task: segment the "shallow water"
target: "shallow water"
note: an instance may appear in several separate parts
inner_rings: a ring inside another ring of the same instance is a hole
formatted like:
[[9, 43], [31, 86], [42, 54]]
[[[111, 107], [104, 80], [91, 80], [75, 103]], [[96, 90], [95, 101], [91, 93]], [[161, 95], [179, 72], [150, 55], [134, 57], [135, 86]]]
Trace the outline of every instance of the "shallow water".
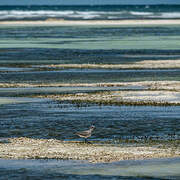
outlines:
[[107, 106], [87, 105], [85, 104], [80, 107], [66, 102], [59, 103], [56, 101], [46, 101], [39, 100], [39, 102], [32, 102], [13, 104], [7, 104], [1, 105], [0, 118], [1, 125], [0, 128], [0, 137], [20, 137], [25, 136], [33, 138], [54, 138], [66, 140], [82, 140], [74, 134], [77, 131], [87, 129], [91, 124], [95, 124], [96, 128], [90, 140], [96, 141], [97, 140], [101, 142], [108, 140], [112, 141], [115, 144], [116, 140], [125, 139], [132, 139], [142, 137], [156, 137], [163, 140], [168, 139], [179, 139], [180, 133], [179, 121], [180, 117], [180, 107], [166, 106], [168, 107], [128, 106]]
[[[101, 91], [106, 91], [123, 90], [143, 90], [148, 88], [144, 86], [123, 86], [121, 87], [44, 87], [26, 88], [0, 88], [0, 96], [6, 96], [6, 97], [11, 96], [11, 97], [16, 96], [24, 96], [38, 94], [56, 94], [79, 93], [85, 93]], [[0, 98], [1, 100], [1, 97]], [[2, 103], [3, 105], [3, 102]]]
[[[179, 69], [169, 70], [170, 69], [162, 70], [110, 70], [76, 70], [72, 69], [55, 71], [50, 69], [47, 71], [37, 71], [37, 69], [24, 69], [22, 67], [29, 65], [64, 64], [79, 64], [83, 63], [88, 64], [108, 64], [131, 63], [144, 60], [171, 60], [180, 58], [180, 46], [179, 42], [180, 27], [177, 25], [171, 25], [127, 26], [99, 26], [96, 25], [92, 26], [32, 26], [28, 27], [24, 26], [19, 27], [15, 26], [10, 27], [6, 26], [1, 26], [0, 31], [0, 59], [1, 69], [5, 69], [2, 67], [8, 67], [8, 73], [0, 71], [0, 82], [5, 82], [9, 83], [13, 82], [42, 83], [67, 83], [88, 83], [111, 82], [145, 81], [173, 80], [180, 81], [180, 73]], [[28, 72], [10, 72], [11, 70], [19, 71], [23, 70]], [[17, 69], [17, 67], [21, 67], [22, 69]], [[16, 68], [14, 70], [9, 68]]]
[[180, 53], [179, 49], [180, 45], [179, 41], [180, 27], [177, 25], [164, 25], [135, 26], [92, 26], [59, 26], [40, 26], [42, 27], [34, 26], [27, 27], [23, 26], [20, 27], [16, 26], [9, 27], [4, 25], [0, 29], [0, 64], [21, 64], [25, 63], [32, 64], [73, 63], [110, 63], [114, 64], [131, 62], [143, 60], [170, 59], [177, 59], [180, 57]]
[[0, 67], [0, 72], [13, 72], [26, 71], [30, 71], [34, 69], [32, 68], [24, 68], [10, 67]]
[[0, 179], [4, 180], [5, 179], [15, 179], [19, 178], [24, 179], [34, 178], [41, 179], [95, 179], [124, 179], [141, 180], [154, 179], [158, 180], [163, 179], [179, 179], [180, 177], [179, 169], [180, 165], [180, 158], [176, 158], [172, 159], [157, 159], [153, 160], [133, 161], [123, 161], [114, 163], [106, 164], [90, 164], [84, 161], [72, 161], [50, 160], [8, 160], [0, 159], [0, 172], [1, 176]]
[[[177, 25], [117, 26], [31, 26], [27, 27], [23, 26], [0, 26], [0, 63], [2, 67], [7, 67], [11, 68], [24, 67], [28, 65], [43, 65], [55, 63], [75, 64], [88, 63], [101, 64], [105, 63], [109, 64], [132, 63], [143, 60], [159, 60], [180, 59], [179, 42], [180, 27]], [[22, 136], [48, 138], [55, 138], [68, 140], [73, 139], [77, 139], [72, 132], [86, 128], [94, 122], [97, 127], [96, 132], [91, 139], [97, 140], [126, 138], [130, 136], [159, 136], [165, 139], [171, 137], [171, 134], [178, 134], [179, 130], [178, 124], [179, 118], [179, 107], [130, 107], [122, 106], [118, 107], [112, 106], [98, 106], [85, 104], [82, 108], [65, 102], [61, 104], [55, 101], [49, 101], [47, 102], [34, 102], [14, 104], [7, 104], [1, 103], [0, 119], [2, 124], [1, 128], [0, 135], [4, 137], [17, 136]], [[36, 66], [36, 71], [27, 69], [23, 72], [0, 72], [0, 83], [7, 83], [90, 83], [138, 81], [176, 80], [180, 80], [180, 73], [179, 69], [149, 70], [102, 70], [86, 69], [80, 70], [74, 69], [51, 71], [37, 71]], [[77, 92], [90, 92], [102, 90], [111, 90], [124, 89], [119, 87], [63, 87], [57, 88], [54, 87], [50, 88], [0, 88], [0, 96], [24, 96], [36, 93], [43, 94]], [[147, 87], [125, 87], [126, 89], [140, 90]]]
[[177, 70], [156, 70], [152, 71], [146, 70], [140, 70], [136, 71], [132, 70], [103, 70], [82, 70], [77, 70], [49, 71], [24, 72], [1, 73], [0, 74], [0, 81], [1, 83], [5, 82], [8, 83], [12, 82], [17, 83], [67, 83], [100, 83], [117, 82], [150, 81], [160, 81], [167, 80], [179, 81], [180, 79], [180, 69], [175, 69]]
[[25, 103], [32, 102], [47, 102], [47, 99], [33, 98], [24, 98], [12, 97], [8, 98], [10, 97], [0, 97], [0, 105], [9, 104]]

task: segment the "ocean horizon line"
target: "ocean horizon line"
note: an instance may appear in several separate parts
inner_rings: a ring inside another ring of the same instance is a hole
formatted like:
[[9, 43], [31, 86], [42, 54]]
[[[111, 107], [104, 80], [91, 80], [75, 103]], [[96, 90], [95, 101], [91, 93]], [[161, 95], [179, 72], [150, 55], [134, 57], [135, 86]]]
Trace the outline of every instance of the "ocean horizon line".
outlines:
[[80, 5], [76, 4], [69, 4], [63, 5], [57, 4], [59, 5], [51, 4], [53, 5], [45, 4], [37, 4], [25, 5], [21, 4], [17, 5], [18, 4], [14, 5], [0, 5], [0, 7], [9, 6], [27, 6], [25, 7], [32, 6], [57, 6], [62, 7], [75, 6], [88, 7], [99, 6], [103, 6], [101, 7], [106, 6], [180, 6], [180, 3], [178, 4], [179, 3], [175, 4], [177, 3], [172, 4], [168, 3], [170, 4], [166, 3], [161, 3], [159, 4], [105, 4], [99, 5], [101, 4], [86, 5], [78, 4]]

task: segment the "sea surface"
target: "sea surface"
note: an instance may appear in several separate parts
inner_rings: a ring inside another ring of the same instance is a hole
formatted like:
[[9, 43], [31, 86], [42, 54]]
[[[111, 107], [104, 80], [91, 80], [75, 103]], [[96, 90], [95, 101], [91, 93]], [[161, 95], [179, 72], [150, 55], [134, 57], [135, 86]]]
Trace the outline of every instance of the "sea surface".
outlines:
[[55, 19], [78, 20], [116, 20], [121, 19], [119, 20], [126, 19], [176, 19], [180, 18], [180, 5], [117, 5], [91, 6], [48, 6], [43, 5], [39, 6], [0, 6], [0, 20], [38, 20]]
[[[10, 21], [23, 20], [28, 20], [32, 21], [54, 19], [77, 20], [97, 20], [146, 19], [180, 19], [180, 6], [176, 5], [170, 6], [165, 5], [149, 6], [126, 6], [9, 6], [0, 6], [0, 21], [9, 21], [9, 25], [0, 25], [0, 83], [27, 83], [31, 84], [68, 83], [84, 83], [156, 81], [180, 81], [180, 68], [153, 69], [149, 68], [145, 69], [83, 69], [71, 68], [67, 69], [59, 68], [44, 68], [48, 65], [55, 64], [121, 64], [134, 63], [146, 60], [162, 60], [166, 61], [180, 59], [180, 25], [115, 25], [91, 25], [81, 26], [75, 25], [69, 26], [35, 25], [12, 25]], [[37, 94], [60, 94], [105, 91], [110, 90], [128, 90], [121, 87], [76, 87], [12, 88], [6, 88], [0, 88], [0, 140], [12, 137], [50, 138], [68, 141], [76, 140], [83, 141], [79, 137], [75, 136], [74, 132], [88, 128], [91, 124], [95, 124], [96, 129], [90, 140], [94, 142], [103, 143], [107, 141], [116, 144], [121, 140], [128, 139], [134, 139], [139, 140], [151, 137], [162, 141], [180, 139], [180, 106], [100, 106], [93, 104], [72, 104], [68, 102], [60, 102], [47, 99], [30, 98], [26, 96]], [[178, 179], [179, 175], [177, 168], [180, 160], [173, 159], [156, 162], [145, 162], [146, 166], [143, 170], [144, 162], [122, 162], [125, 164], [96, 165], [82, 164], [82, 162], [34, 160], [20, 161], [4, 160], [0, 159], [0, 179], [30, 179], [34, 178], [41, 179], [56, 179], [60, 178], [69, 179], [146, 179], [151, 178], [158, 179]], [[130, 90], [142, 91], [146, 87], [130, 87]], [[113, 168], [117, 170], [115, 175]], [[157, 167], [162, 167], [158, 170], [157, 174]]]

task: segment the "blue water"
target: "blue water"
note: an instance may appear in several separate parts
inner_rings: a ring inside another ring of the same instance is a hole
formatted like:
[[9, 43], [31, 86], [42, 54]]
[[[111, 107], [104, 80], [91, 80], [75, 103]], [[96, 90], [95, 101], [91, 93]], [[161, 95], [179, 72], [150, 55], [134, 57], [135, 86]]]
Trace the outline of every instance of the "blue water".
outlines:
[[106, 180], [151, 180], [178, 180], [180, 177], [179, 169], [180, 165], [180, 158], [174, 158], [170, 159], [161, 159], [138, 161], [125, 161], [107, 164], [90, 164], [84, 161], [73, 161], [51, 160], [8, 160], [0, 159], [0, 180], [8, 179], [15, 180], [35, 179], [42, 180], [40, 179], [47, 180], [51, 179], [55, 180], [64, 179], [62, 180], [69, 179], [73, 179], [101, 180], [99, 179]]
[[96, 128], [92, 137], [88, 140], [103, 142], [107, 140], [114, 142], [123, 139], [132, 139], [141, 138], [144, 140], [146, 135], [149, 138], [154, 138], [159, 140], [176, 139], [180, 139], [180, 129], [179, 125], [180, 111], [180, 107], [166, 106], [167, 107], [155, 106], [119, 106], [103, 106], [83, 104], [80, 106], [65, 102], [34, 100], [26, 98], [9, 98], [9, 102], [12, 99], [12, 103], [1, 105], [0, 118], [0, 137], [24, 137], [37, 138], [49, 138], [65, 140], [69, 141], [74, 140], [83, 140], [76, 136], [75, 132], [79, 130], [87, 129], [91, 124], [95, 124]]
[[126, 19], [174, 19], [180, 18], [180, 5], [118, 5], [112, 6], [114, 5], [96, 6], [47, 6], [41, 5], [43, 6], [0, 6], [0, 20], [44, 20], [50, 18], [60, 19], [83, 20], [106, 20], [111, 19], [109, 20]]

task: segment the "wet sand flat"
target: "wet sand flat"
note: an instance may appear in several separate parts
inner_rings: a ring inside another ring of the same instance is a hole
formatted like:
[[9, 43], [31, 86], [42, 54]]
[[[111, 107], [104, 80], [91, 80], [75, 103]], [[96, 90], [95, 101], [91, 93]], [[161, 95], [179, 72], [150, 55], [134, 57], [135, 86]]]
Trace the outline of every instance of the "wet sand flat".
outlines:
[[154, 144], [155, 145], [146, 143], [140, 144], [132, 143], [134, 144], [119, 144], [115, 146], [111, 144], [90, 144], [75, 142], [66, 142], [58, 140], [52, 139], [43, 139], [21, 138], [9, 138], [8, 141], [10, 143], [0, 143], [0, 158], [11, 159], [56, 159], [87, 160], [94, 163], [101, 162], [110, 162], [123, 160], [138, 159], [164, 158], [173, 157], [180, 157], [179, 141], [178, 140], [167, 143], [167, 142], [160, 143]]
[[0, 83], [0, 87], [3, 88], [15, 88], [19, 87], [23, 88], [28, 87], [26, 88], [38, 87], [125, 87], [128, 89], [136, 89], [136, 86], [138, 89], [138, 87], [143, 89], [143, 88], [151, 90], [164, 90], [179, 91], [180, 89], [180, 82], [178, 81], [143, 81], [141, 82], [128, 82], [110, 83], [112, 82], [106, 83], [75, 83], [77, 84], [71, 83], [41, 83], [37, 84], [29, 83], [13, 83], [15, 82], [7, 83]]
[[61, 19], [61, 20], [48, 19], [44, 21], [36, 20], [38, 21], [1, 21], [0, 24], [3, 25], [64, 25], [68, 26], [77, 25], [158, 25], [173, 24], [177, 25], [180, 24], [180, 20], [87, 20], [89, 21], [78, 20], [74, 21], [70, 20], [65, 20]]
[[143, 61], [137, 62], [129, 64], [128, 63], [126, 64], [64, 64], [48, 65], [45, 67], [64, 68], [93, 68], [116, 69], [137, 69], [148, 68], [153, 69], [158, 68], [162, 69], [169, 68], [180, 68], [180, 60], [145, 60]]
[[83, 93], [56, 95], [42, 95], [36, 97], [42, 97], [51, 98], [55, 100], [64, 101], [68, 101], [76, 103], [80, 103], [82, 102], [89, 103], [93, 103], [115, 105], [166, 105], [180, 105], [180, 94], [179, 92], [165, 91], [160, 91], [143, 90], [139, 91], [109, 91], [103, 92], [87, 93]]
[[83, 84], [83, 83], [76, 84], [50, 83], [45, 84], [45, 83], [38, 84], [18, 83], [1, 83], [0, 85], [1, 89], [0, 90], [1, 96], [5, 95], [7, 96], [11, 95], [18, 96], [27, 96], [44, 98], [48, 98], [60, 101], [68, 101], [76, 103], [79, 103], [83, 102], [88, 103], [96, 103], [120, 105], [180, 105], [180, 85], [179, 81], [156, 81], [158, 82], [150, 81], [146, 81], [144, 82], [139, 82], [105, 83], [87, 83]]

